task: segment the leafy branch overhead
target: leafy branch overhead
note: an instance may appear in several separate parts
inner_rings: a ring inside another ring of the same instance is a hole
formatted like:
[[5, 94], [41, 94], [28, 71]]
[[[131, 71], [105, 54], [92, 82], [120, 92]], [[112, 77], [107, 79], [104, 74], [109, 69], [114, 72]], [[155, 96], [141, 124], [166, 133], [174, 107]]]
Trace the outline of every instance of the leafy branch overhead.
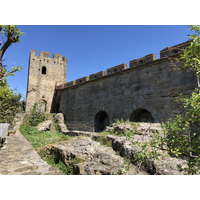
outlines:
[[2, 58], [5, 52], [9, 46], [13, 43], [19, 43], [20, 41], [20, 36], [23, 36], [24, 34], [25, 33], [21, 32], [21, 29], [15, 27], [18, 27], [15, 25], [0, 25], [0, 30], [3, 35], [6, 36], [7, 40], [6, 41], [3, 45], [0, 51], [0, 60], [2, 60]]
[[190, 26], [190, 30], [195, 32], [188, 37], [192, 39], [190, 46], [185, 49], [184, 52], [180, 58], [181, 59], [179, 60], [184, 62], [184, 65], [181, 66], [178, 68], [183, 69], [190, 68], [195, 72], [197, 77], [198, 88], [200, 91], [200, 80], [199, 82], [200, 76], [200, 26], [192, 26], [194, 25]]
[[0, 37], [4, 40], [5, 39], [6, 41], [2, 44], [2, 41], [0, 41], [0, 45], [2, 45], [2, 46], [0, 50], [0, 81], [1, 85], [6, 83], [5, 78], [9, 76], [13, 76], [15, 73], [16, 72], [21, 70], [22, 68], [23, 67], [19, 66], [12, 67], [12, 70], [6, 73], [6, 65], [4, 65], [2, 64], [3, 60], [2, 59], [4, 54], [10, 45], [14, 43], [19, 43], [20, 41], [20, 36], [23, 36], [24, 34], [24, 33], [20, 31], [22, 30], [16, 27], [18, 26], [14, 25], [0, 25], [0, 33], [2, 37]]
[[22, 68], [23, 67], [19, 66], [12, 67], [11, 71], [7, 71], [7, 66], [2, 64], [3, 60], [2, 59], [4, 54], [9, 47], [14, 43], [19, 43], [20, 41], [20, 36], [23, 36], [24, 34], [17, 26], [13, 25], [0, 25], [0, 39], [3, 41], [0, 41], [0, 46], [2, 46], [0, 49], [0, 122], [3, 123], [8, 123], [12, 126], [15, 122], [15, 117], [21, 105], [20, 99], [22, 95], [21, 94], [10, 89], [8, 84], [7, 81], [7, 77], [10, 76], [14, 76], [16, 72], [21, 70]]

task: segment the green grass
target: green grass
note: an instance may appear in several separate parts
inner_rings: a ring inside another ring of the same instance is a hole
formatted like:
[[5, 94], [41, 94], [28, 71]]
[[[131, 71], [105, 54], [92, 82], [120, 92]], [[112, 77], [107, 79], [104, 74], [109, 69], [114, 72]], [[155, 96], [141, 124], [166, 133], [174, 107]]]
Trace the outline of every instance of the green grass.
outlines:
[[65, 141], [71, 139], [71, 137], [66, 135], [61, 134], [63, 133], [57, 132], [55, 133], [51, 131], [42, 132], [37, 130], [35, 127], [29, 126], [21, 125], [19, 131], [20, 129], [20, 131], [28, 141], [34, 148], [36, 150], [46, 145], [55, 143], [61, 141]]
[[112, 147], [112, 143], [109, 139], [108, 141], [108, 137], [107, 139], [104, 135], [100, 136], [95, 140], [95, 141], [100, 143], [101, 145], [109, 147]]

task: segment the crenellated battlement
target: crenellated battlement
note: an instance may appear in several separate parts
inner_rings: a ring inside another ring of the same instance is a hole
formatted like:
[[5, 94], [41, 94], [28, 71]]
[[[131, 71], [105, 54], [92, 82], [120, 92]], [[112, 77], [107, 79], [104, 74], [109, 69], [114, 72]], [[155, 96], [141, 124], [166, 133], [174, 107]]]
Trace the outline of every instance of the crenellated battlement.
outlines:
[[92, 73], [89, 77], [89, 80], [93, 80], [104, 76], [106, 75], [106, 72], [104, 71], [100, 71], [100, 72], [93, 74]]
[[44, 61], [51, 62], [55, 64], [60, 63], [67, 64], [67, 58], [62, 56], [62, 55], [54, 53], [53, 56], [53, 58], [50, 57], [50, 53], [48, 52], [43, 51], [39, 51], [39, 56], [36, 55], [36, 50], [31, 50], [30, 56], [35, 60], [36, 59], [40, 61]]
[[87, 81], [89, 81], [89, 77], [87, 76], [83, 77], [78, 79], [77, 78], [75, 82], [76, 84], [77, 85], [83, 83]]
[[171, 47], [167, 47], [160, 51], [160, 59], [169, 57], [175, 55], [182, 53], [183, 53], [183, 50], [190, 45], [191, 41], [192, 40], [188, 40], [188, 41], [182, 43]]
[[129, 62], [130, 68], [137, 67], [137, 66], [145, 64], [153, 61], [156, 60], [156, 55], [152, 53], [153, 54], [150, 54], [138, 59], [135, 59]]
[[[119, 73], [125, 70], [138, 67], [143, 66], [152, 62], [168, 58], [168, 57], [173, 56], [180, 55], [186, 47], [190, 45], [191, 41], [192, 40], [189, 40], [180, 44], [175, 45], [171, 47], [167, 47], [160, 51], [160, 59], [158, 59], [156, 58], [156, 54], [152, 53], [140, 58], [135, 59], [130, 61], [129, 64], [129, 68], [127, 63], [126, 65], [125, 63], [109, 68], [105, 71], [100, 71], [100, 72], [89, 75], [89, 77], [87, 76], [80, 78], [75, 81], [72, 81], [68, 83], [66, 83], [62, 85], [56, 86], [56, 89], [62, 89], [71, 87], [77, 85], [79, 85], [86, 82], [91, 81], [104, 77], [109, 76], [114, 74]], [[55, 54], [55, 57], [60, 56], [62, 56], [58, 54]]]
[[128, 68], [127, 64], [123, 64], [125, 63], [118, 65], [114, 67], [107, 69], [107, 75], [109, 75], [117, 73], [122, 71]]

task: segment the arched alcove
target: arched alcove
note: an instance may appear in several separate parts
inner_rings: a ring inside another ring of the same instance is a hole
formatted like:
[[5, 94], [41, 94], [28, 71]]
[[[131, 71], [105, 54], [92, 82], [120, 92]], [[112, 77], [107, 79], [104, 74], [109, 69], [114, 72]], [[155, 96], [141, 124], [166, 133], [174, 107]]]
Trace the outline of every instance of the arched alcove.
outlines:
[[103, 131], [106, 127], [107, 126], [110, 124], [109, 119], [109, 118], [108, 114], [104, 111], [99, 111], [95, 116], [94, 122], [95, 132], [99, 132]]
[[42, 74], [46, 74], [46, 67], [44, 65], [42, 68]]
[[131, 115], [129, 120], [132, 122], [149, 122], [154, 123], [154, 121], [153, 117], [149, 111], [145, 109], [141, 108], [139, 108], [135, 110]]
[[41, 101], [40, 99], [38, 103], [35, 103], [34, 107], [35, 107], [37, 111], [42, 112], [46, 112], [47, 106], [47, 101], [43, 99], [41, 99]]

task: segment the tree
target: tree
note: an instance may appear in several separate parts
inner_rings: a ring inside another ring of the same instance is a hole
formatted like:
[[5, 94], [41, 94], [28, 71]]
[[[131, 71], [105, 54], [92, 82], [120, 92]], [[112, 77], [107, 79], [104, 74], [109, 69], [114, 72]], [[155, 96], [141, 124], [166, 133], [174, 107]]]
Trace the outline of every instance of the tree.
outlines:
[[198, 90], [200, 93], [200, 26], [190, 26], [190, 30], [195, 32], [188, 37], [192, 39], [191, 42], [190, 46], [185, 49], [183, 54], [181, 55], [180, 60], [180, 61], [184, 63], [184, 65], [182, 65], [178, 68], [181, 69], [185, 69], [189, 68], [193, 70], [195, 72], [197, 79]]
[[[15, 73], [16, 72], [21, 70], [22, 68], [21, 66], [13, 67], [12, 70], [6, 73], [6, 65], [2, 65], [3, 59], [4, 54], [8, 48], [9, 47], [14, 43], [19, 43], [20, 41], [20, 36], [22, 36], [24, 35], [23, 31], [22, 33], [20, 28], [19, 30], [16, 25], [0, 25], [0, 30], [2, 35], [2, 39], [6, 38], [6, 43], [5, 41], [0, 51], [0, 85], [5, 84], [6, 79], [5, 78], [9, 76], [13, 76]], [[0, 45], [2, 45], [2, 43], [0, 40]]]
[[178, 66], [179, 69], [190, 69], [194, 71], [196, 75], [198, 88], [192, 92], [191, 96], [187, 96], [181, 95], [175, 100], [183, 105], [182, 106], [184, 109], [182, 115], [177, 115], [174, 119], [167, 122], [163, 124], [163, 127], [166, 135], [165, 142], [169, 151], [175, 156], [183, 158], [187, 160], [187, 167], [179, 166], [179, 169], [187, 174], [197, 174], [200, 169], [200, 81], [199, 83], [200, 75], [200, 26], [191, 26], [190, 30], [195, 32], [189, 36], [192, 40], [190, 46], [186, 48], [182, 54], [179, 59], [180, 62]]
[[[21, 96], [21, 94], [10, 89], [8, 84], [7, 81], [7, 77], [10, 76], [14, 76], [16, 72], [21, 70], [22, 68], [21, 66], [13, 67], [12, 70], [7, 72], [6, 67], [7, 66], [2, 64], [4, 54], [8, 48], [11, 44], [20, 42], [20, 40], [19, 36], [25, 35], [21, 32], [21, 30], [17, 28], [13, 25], [3, 25], [5, 26], [0, 26], [0, 33], [2, 37], [3, 41], [6, 37], [6, 42], [4, 42], [2, 47], [0, 50], [0, 122], [3, 123], [9, 123], [14, 126], [14, 119], [19, 107], [21, 106], [20, 100]], [[2, 45], [2, 43], [0, 40], [0, 45]]]

